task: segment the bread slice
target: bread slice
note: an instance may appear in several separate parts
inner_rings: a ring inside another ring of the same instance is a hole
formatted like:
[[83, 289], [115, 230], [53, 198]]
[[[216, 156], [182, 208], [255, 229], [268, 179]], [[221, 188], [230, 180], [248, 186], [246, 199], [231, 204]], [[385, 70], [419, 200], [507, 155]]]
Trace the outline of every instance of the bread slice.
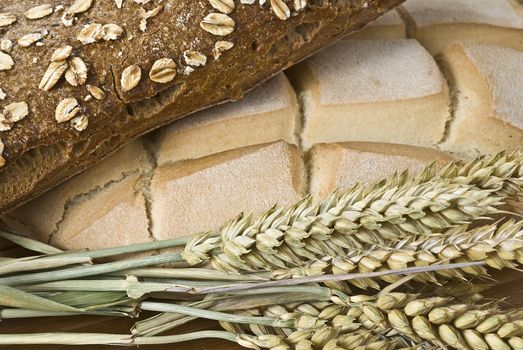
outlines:
[[421, 170], [430, 163], [434, 161], [442, 164], [453, 159], [448, 154], [431, 149], [397, 144], [374, 143], [364, 142], [345, 142], [347, 143], [316, 144], [310, 151], [310, 167], [311, 171], [310, 192], [315, 198], [323, 198], [336, 189], [345, 190], [358, 183], [371, 184], [408, 169], [413, 174]]
[[450, 44], [456, 41], [479, 41], [485, 43], [497, 44], [523, 50], [523, 19], [508, 0], [439, 0], [435, 1], [417, 0], [408, 0], [403, 6], [406, 15], [410, 20], [412, 26], [409, 30], [412, 36], [417, 39], [433, 54], [438, 53]]
[[[137, 215], [131, 211], [135, 207], [126, 203], [138, 200], [129, 197], [129, 193], [138, 198], [140, 190], [132, 188], [138, 179], [135, 177], [151, 169], [151, 163], [140, 139], [129, 144], [107, 159], [102, 162], [25, 205], [3, 216], [2, 219], [11, 227], [21, 232], [29, 234], [42, 241], [47, 242], [51, 241], [64, 248], [83, 248], [121, 242], [118, 237], [121, 233], [123, 240], [127, 240], [128, 230], [118, 230], [121, 226], [132, 222], [131, 218]], [[121, 209], [125, 207], [129, 209], [129, 219], [122, 219], [126, 215]], [[139, 236], [147, 238], [147, 225], [144, 230]], [[135, 230], [142, 229], [137, 224]], [[105, 222], [105, 227], [100, 226]]]
[[301, 97], [304, 103], [304, 129], [302, 137], [303, 145], [308, 148], [317, 143], [361, 141], [388, 142], [427, 146], [435, 145], [443, 136], [446, 122], [449, 117], [449, 98], [446, 82], [432, 56], [416, 40], [344, 40], [327, 49], [291, 70], [291, 76], [301, 91]]
[[153, 136], [155, 140], [155, 153], [159, 164], [183, 160], [200, 158], [212, 154], [241, 147], [283, 140], [291, 144], [297, 144], [296, 132], [299, 127], [299, 109], [295, 93], [284, 74], [280, 74], [249, 93], [240, 101], [236, 103], [230, 103], [207, 110], [175, 122], [169, 126], [161, 129]]
[[399, 13], [397, 10], [392, 10], [383, 15], [375, 21], [369, 24], [359, 31], [348, 36], [346, 39], [359, 40], [390, 39], [402, 39], [406, 38], [406, 26]]
[[226, 222], [241, 212], [258, 214], [276, 204], [287, 205], [292, 204], [304, 196], [306, 191], [304, 169], [301, 153], [296, 146], [280, 141], [274, 143], [237, 149], [196, 160], [160, 166], [155, 172], [151, 188], [153, 229], [154, 237], [161, 239], [188, 235], [221, 227]]
[[523, 146], [523, 73], [523, 52], [513, 49], [488, 44], [470, 43], [454, 43], [442, 52], [439, 58], [449, 78], [454, 96], [454, 115], [445, 139], [441, 144], [442, 149], [454, 152], [463, 156], [473, 157], [480, 153], [493, 153], [508, 149], [508, 150]]

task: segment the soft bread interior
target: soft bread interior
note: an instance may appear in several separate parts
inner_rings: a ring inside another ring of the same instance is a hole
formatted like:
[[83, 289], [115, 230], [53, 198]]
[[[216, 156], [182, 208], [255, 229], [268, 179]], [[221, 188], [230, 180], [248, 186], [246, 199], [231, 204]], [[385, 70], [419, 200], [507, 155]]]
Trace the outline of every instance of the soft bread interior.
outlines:
[[169, 126], [161, 129], [153, 136], [155, 144], [155, 153], [159, 164], [174, 162], [187, 159], [195, 159], [235, 148], [283, 140], [291, 144], [297, 144], [296, 132], [299, 128], [299, 109], [295, 93], [285, 75], [281, 73], [273, 79], [247, 94], [242, 100], [236, 103], [230, 103], [200, 112], [188, 118], [182, 119], [173, 123]]
[[317, 198], [323, 198], [336, 189], [345, 190], [358, 183], [371, 184], [396, 173], [400, 173], [408, 169], [413, 174], [421, 170], [430, 163], [436, 161], [440, 165], [452, 159], [448, 154], [432, 149], [395, 144], [360, 142], [347, 142], [345, 143], [317, 144], [310, 151], [310, 165], [311, 173], [310, 192]]
[[523, 143], [523, 75], [516, 72], [523, 72], [523, 52], [508, 48], [486, 44], [470, 43], [455, 43], [443, 51], [439, 58], [451, 82], [454, 98], [454, 120], [450, 124], [446, 138], [441, 146], [445, 150], [468, 157], [472, 157], [480, 153], [494, 153], [505, 149], [509, 150], [521, 147]]
[[400, 143], [415, 145], [432, 146], [438, 143], [443, 136], [446, 122], [449, 117], [449, 98], [446, 82], [435, 61], [421, 45], [414, 40], [395, 40], [353, 41], [345, 40], [327, 49], [290, 71], [294, 84], [301, 90], [305, 120], [302, 141], [304, 147], [308, 148], [317, 143], [353, 141], [366, 141]]
[[523, 50], [523, 19], [508, 0], [439, 0], [435, 1], [417, 0], [408, 0], [403, 6], [405, 15], [409, 18], [412, 25], [410, 29], [411, 35], [418, 40], [433, 54], [438, 53], [450, 44], [456, 41], [477, 41], [485, 43], [497, 44]]

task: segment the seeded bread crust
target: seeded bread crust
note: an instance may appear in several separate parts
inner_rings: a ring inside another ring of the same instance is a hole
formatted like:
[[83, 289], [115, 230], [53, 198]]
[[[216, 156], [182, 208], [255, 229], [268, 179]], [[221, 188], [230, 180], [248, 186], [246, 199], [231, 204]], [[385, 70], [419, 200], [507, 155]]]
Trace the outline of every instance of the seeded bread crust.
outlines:
[[[4, 41], [3, 61], [5, 70], [0, 71], [0, 87], [7, 96], [0, 102], [0, 120], [9, 130], [0, 131], [0, 139], [4, 146], [2, 157], [5, 163], [0, 169], [0, 212], [4, 212], [34, 197], [102, 159], [128, 141], [184, 115], [225, 101], [238, 99], [249, 89], [346, 34], [356, 30], [398, 4], [402, 0], [309, 0], [304, 9], [297, 11], [291, 1], [271, 0], [262, 7], [258, 4], [248, 5], [236, 1], [232, 13], [225, 15], [203, 0], [189, 2], [168, 0], [150, 1], [143, 5], [126, 0], [120, 10], [114, 1], [86, 0], [68, 1], [60, 0], [48, 1], [54, 12], [39, 19], [29, 19], [23, 14], [42, 3], [36, 0], [22, 1], [6, 0], [1, 2], [0, 35], [14, 44], [11, 50]], [[38, 88], [55, 52], [66, 45], [72, 46], [72, 53], [64, 60], [68, 70], [47, 92]], [[174, 60], [167, 66], [176, 71], [174, 79], [163, 83], [152, 81], [149, 75], [155, 61], [166, 58]], [[96, 41], [85, 45], [77, 39], [83, 29], [90, 24], [95, 31], [97, 25], [118, 25], [122, 31], [118, 36], [110, 29], [107, 41], [103, 31], [94, 35], [87, 29], [83, 41]], [[218, 29], [205, 29], [205, 17], [212, 13], [222, 14]], [[217, 41], [231, 42], [234, 46], [215, 60], [213, 53]], [[14, 103], [27, 103], [27, 113], [21, 108], [16, 116], [7, 106]], [[88, 9], [71, 16], [71, 5], [78, 3]], [[230, 27], [230, 22], [224, 16], [234, 21], [233, 32], [223, 37]], [[85, 64], [87, 78], [78, 63], [78, 58]], [[88, 85], [103, 90], [87, 90]], [[141, 71], [141, 78], [137, 79], [137, 70]], [[44, 38], [32, 43], [39, 35]], [[207, 58], [204, 65], [202, 54]]]

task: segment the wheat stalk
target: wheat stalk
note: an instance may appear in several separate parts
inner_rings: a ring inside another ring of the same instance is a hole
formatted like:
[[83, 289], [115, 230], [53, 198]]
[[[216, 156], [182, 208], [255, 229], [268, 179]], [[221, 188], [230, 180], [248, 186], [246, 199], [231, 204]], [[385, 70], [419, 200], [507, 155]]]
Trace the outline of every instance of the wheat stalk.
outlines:
[[518, 199], [523, 192], [523, 154], [517, 151], [509, 155], [503, 152], [491, 158], [481, 157], [469, 163], [453, 162], [438, 170], [433, 164], [411, 180], [406, 173], [389, 178], [369, 188], [358, 184], [342, 195], [334, 193], [316, 206], [309, 197], [289, 209], [275, 207], [256, 219], [240, 216], [223, 228], [219, 236], [202, 235], [189, 242], [183, 256], [190, 264], [197, 264], [208, 259], [211, 251], [218, 250], [212, 256], [211, 262], [215, 268], [226, 271], [259, 270], [268, 264], [275, 266], [301, 265], [303, 259], [313, 259], [322, 255], [341, 255], [343, 248], [361, 249], [370, 244], [382, 245], [387, 242], [401, 239], [408, 235], [430, 234], [492, 214], [499, 213], [499, 208], [505, 198]]
[[[401, 240], [387, 248], [375, 246], [361, 253], [360, 250], [340, 247], [336, 252], [324, 251], [319, 254], [317, 259], [313, 258], [308, 262], [300, 260], [295, 262], [296, 267], [282, 267], [277, 261], [275, 266], [273, 260], [265, 261], [263, 266], [264, 270], [271, 270], [273, 278], [283, 278], [331, 274], [364, 273], [388, 269], [399, 269], [415, 266], [425, 266], [444, 263], [483, 261], [489, 266], [497, 269], [506, 268], [515, 268], [517, 264], [523, 264], [523, 222], [517, 222], [510, 220], [504, 223], [488, 225], [469, 230], [467, 225], [460, 225], [435, 236], [420, 236]], [[439, 283], [441, 279], [455, 279], [464, 280], [468, 277], [487, 276], [487, 270], [481, 266], [471, 266], [458, 270], [447, 270], [431, 272], [415, 276], [415, 280], [430, 283]], [[332, 284], [327, 283], [330, 287], [347, 290], [348, 283], [363, 289], [370, 288], [380, 289], [380, 285], [374, 278], [352, 280], [341, 283]], [[257, 245], [241, 257], [247, 265], [250, 261], [249, 257], [258, 255]], [[400, 277], [396, 275], [389, 275], [379, 277], [387, 283], [395, 283]], [[220, 268], [221, 264], [214, 266]], [[257, 236], [252, 238], [258, 240]], [[218, 255], [223, 256], [223, 252]]]

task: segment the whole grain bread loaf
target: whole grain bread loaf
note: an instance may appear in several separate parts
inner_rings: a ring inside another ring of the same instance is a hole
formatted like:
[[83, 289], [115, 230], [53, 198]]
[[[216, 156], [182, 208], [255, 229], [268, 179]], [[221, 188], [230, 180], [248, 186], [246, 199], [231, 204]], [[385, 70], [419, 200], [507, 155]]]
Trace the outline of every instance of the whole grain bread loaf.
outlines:
[[3, 0], [0, 5], [0, 211], [4, 211], [30, 199], [95, 163], [137, 136], [190, 113], [229, 100], [237, 100], [249, 89], [346, 34], [363, 26], [403, 0], [299, 0], [241, 1], [231, 0], [209, 1], [150, 0], [146, 1], [116, 0], [50, 0], [43, 4], [38, 0]]
[[[523, 146], [523, 79], [516, 72], [523, 71], [523, 52], [510, 47], [481, 42], [481, 35], [473, 42], [451, 44], [434, 57], [424, 42], [395, 35], [391, 38], [390, 31], [397, 33], [399, 18], [411, 37], [413, 24], [394, 14], [337, 43], [247, 93], [241, 101], [211, 108], [174, 122], [127, 145], [103, 161], [34, 200], [4, 215], [1, 219], [10, 227], [62, 248], [78, 249], [102, 247], [188, 235], [218, 228], [241, 211], [258, 214], [274, 204], [289, 205], [308, 193], [318, 198], [338, 188], [344, 190], [357, 182], [370, 183], [408, 168], [415, 171], [434, 161], [445, 162], [452, 158], [468, 158]], [[477, 26], [479, 33], [492, 29], [487, 24]], [[474, 6], [476, 0], [459, 0], [463, 4]], [[433, 1], [425, 1], [427, 7], [435, 6]], [[493, 8], [500, 4], [493, 0]]]

